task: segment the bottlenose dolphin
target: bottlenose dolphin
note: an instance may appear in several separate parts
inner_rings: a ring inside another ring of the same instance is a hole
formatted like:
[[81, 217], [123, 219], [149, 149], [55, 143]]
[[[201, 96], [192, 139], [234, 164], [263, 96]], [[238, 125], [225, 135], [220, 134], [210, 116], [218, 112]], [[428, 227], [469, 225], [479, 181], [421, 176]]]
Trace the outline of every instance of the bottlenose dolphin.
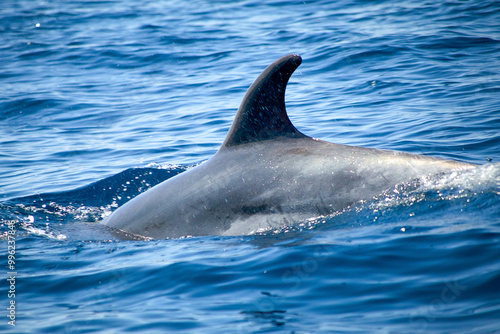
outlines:
[[156, 239], [206, 235], [241, 235], [264, 229], [273, 229], [337, 212], [361, 200], [368, 200], [399, 184], [422, 176], [475, 167], [471, 164], [400, 152], [335, 144], [308, 137], [295, 128], [287, 116], [285, 105], [285, 89], [289, 78], [302, 61], [300, 56], [292, 54], [282, 57], [267, 67], [247, 91], [225, 140], [216, 154], [204, 163], [173, 177], [137, 196], [113, 212], [103, 223], [110, 227], [132, 234]]

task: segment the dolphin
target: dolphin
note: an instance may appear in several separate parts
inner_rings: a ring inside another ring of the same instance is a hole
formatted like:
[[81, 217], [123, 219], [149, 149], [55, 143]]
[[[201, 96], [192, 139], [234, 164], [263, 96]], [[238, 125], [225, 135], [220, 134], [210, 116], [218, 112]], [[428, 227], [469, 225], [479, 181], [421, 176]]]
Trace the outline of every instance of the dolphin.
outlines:
[[285, 106], [285, 91], [289, 78], [302, 61], [300, 55], [290, 54], [279, 59], [266, 68], [247, 91], [225, 140], [216, 154], [203, 163], [161, 183], [125, 203], [104, 220], [103, 224], [125, 233], [153, 239], [176, 238], [186, 236], [217, 235], [243, 235], [295, 224], [316, 217], [321, 217], [339, 212], [357, 202], [369, 200], [401, 183], [429, 175], [472, 168], [476, 165], [455, 161], [394, 151], [335, 144], [310, 137], [297, 130], [288, 117]]

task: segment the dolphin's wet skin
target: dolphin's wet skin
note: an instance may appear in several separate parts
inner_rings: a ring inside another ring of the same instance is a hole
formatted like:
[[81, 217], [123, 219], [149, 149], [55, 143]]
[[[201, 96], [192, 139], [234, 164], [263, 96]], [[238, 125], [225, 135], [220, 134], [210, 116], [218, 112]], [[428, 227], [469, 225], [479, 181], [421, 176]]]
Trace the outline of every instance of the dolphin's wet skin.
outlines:
[[309, 137], [297, 130], [288, 118], [285, 106], [285, 89], [290, 76], [301, 63], [301, 57], [293, 54], [282, 57], [267, 67], [248, 90], [238, 110], [234, 121], [224, 142], [217, 153], [205, 163], [165, 181], [129, 201], [112, 213], [103, 223], [112, 228], [130, 234], [157, 239], [207, 235], [241, 235], [260, 230], [273, 229], [316, 217], [334, 213], [362, 200], [368, 200], [400, 183], [428, 175], [475, 167], [471, 164], [425, 156], [392, 151], [334, 144]]

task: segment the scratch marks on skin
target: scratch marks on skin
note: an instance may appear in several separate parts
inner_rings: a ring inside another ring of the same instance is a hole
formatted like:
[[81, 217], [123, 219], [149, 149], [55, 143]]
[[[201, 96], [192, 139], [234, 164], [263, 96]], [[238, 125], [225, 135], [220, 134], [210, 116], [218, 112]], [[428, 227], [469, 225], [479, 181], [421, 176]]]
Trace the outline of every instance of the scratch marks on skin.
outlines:
[[382, 172], [381, 174], [380, 174], [385, 181], [390, 182], [384, 175]]
[[409, 160], [408, 162], [407, 160], [406, 165], [408, 165], [417, 175], [418, 173], [418, 171]]

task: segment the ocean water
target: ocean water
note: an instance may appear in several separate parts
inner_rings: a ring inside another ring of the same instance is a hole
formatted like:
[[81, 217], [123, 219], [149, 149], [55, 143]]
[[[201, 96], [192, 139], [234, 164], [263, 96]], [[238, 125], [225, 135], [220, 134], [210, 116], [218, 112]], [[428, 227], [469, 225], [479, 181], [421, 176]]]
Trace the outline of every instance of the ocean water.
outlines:
[[[0, 292], [0, 331], [12, 333], [471, 333], [500, 333], [500, 3], [496, 1], [188, 1], [65, 1], [3, 0], [0, 12], [0, 258], [2, 265]], [[210, 158], [222, 143], [247, 88], [268, 64], [288, 53], [299, 53], [304, 61], [291, 78], [286, 94], [288, 114], [298, 129], [311, 136], [336, 143], [404, 151], [480, 164], [477, 169], [426, 179], [419, 188], [401, 186], [315, 223], [253, 235], [230, 237], [203, 237], [146, 241], [119, 241], [98, 223], [120, 205], [158, 183]]]

